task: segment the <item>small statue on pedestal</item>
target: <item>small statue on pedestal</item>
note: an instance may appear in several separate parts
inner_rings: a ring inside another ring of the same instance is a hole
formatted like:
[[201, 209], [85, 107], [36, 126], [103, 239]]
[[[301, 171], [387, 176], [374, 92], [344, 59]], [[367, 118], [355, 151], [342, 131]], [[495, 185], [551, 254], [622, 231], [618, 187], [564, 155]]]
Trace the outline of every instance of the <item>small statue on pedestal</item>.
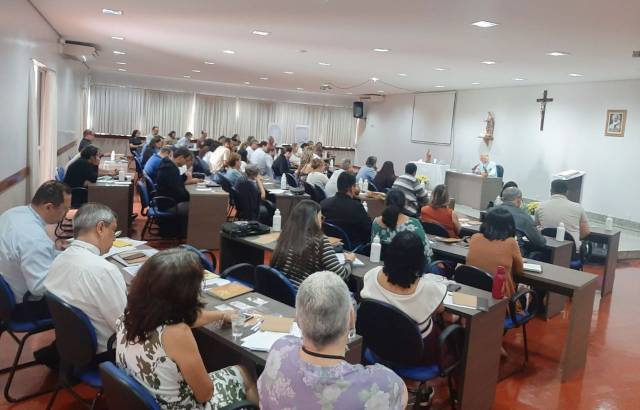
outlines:
[[486, 120], [485, 119], [486, 125], [485, 134], [481, 136], [484, 142], [487, 147], [490, 145], [494, 138], [493, 137], [495, 122], [494, 116], [492, 112], [488, 112], [488, 116]]

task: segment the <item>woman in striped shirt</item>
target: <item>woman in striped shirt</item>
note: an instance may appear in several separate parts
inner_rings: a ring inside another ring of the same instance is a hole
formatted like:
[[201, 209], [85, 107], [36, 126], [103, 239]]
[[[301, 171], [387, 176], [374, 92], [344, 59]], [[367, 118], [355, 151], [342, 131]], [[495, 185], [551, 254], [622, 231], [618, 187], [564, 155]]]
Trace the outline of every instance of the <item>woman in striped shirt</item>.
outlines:
[[281, 233], [271, 261], [271, 265], [282, 272], [293, 284], [297, 288], [307, 276], [318, 271], [333, 271], [346, 281], [351, 273], [351, 264], [355, 258], [354, 254], [345, 252], [345, 265], [340, 263], [331, 244], [322, 231], [322, 224], [323, 218], [319, 204], [310, 200], [302, 200], [293, 210], [282, 233]]

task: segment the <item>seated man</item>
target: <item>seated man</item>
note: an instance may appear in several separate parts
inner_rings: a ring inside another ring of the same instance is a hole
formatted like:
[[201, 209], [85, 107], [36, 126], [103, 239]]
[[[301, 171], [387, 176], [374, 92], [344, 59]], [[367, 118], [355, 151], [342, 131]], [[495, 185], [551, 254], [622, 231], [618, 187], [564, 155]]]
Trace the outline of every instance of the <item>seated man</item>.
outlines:
[[480, 154], [480, 162], [473, 167], [472, 170], [473, 173], [486, 177], [497, 177], [497, 168], [495, 162], [489, 160], [489, 154]]
[[345, 171], [349, 173], [353, 173], [353, 169], [351, 161], [352, 160], [346, 159], [341, 163], [340, 167], [335, 169], [335, 170], [329, 179], [325, 187], [325, 192], [328, 198], [335, 196], [337, 192], [337, 182], [339, 175]]
[[179, 139], [175, 145], [176, 148], [183, 147], [187, 148], [191, 142], [191, 137], [192, 139], [193, 135], [191, 132], [186, 132], [184, 136]]
[[404, 193], [406, 200], [404, 212], [409, 216], [414, 217], [419, 217], [419, 211], [428, 201], [428, 194], [423, 184], [418, 181], [415, 177], [417, 170], [416, 164], [412, 163], [408, 163], [405, 167], [405, 174], [398, 177], [392, 187], [400, 190]]
[[372, 222], [364, 208], [356, 193], [356, 180], [352, 173], [342, 172], [338, 178], [337, 185], [338, 191], [334, 197], [328, 198], [322, 201], [321, 205], [323, 214], [328, 222], [332, 223], [340, 227], [346, 232], [354, 246], [370, 242], [371, 234], [371, 226]]
[[230, 147], [232, 146], [231, 140], [225, 137], [221, 137], [218, 142], [221, 144], [213, 151], [207, 152], [203, 158], [209, 165], [209, 168], [211, 172], [215, 174], [224, 168], [227, 164], [231, 151]]
[[0, 274], [14, 293], [16, 304], [14, 315], [16, 320], [36, 320], [49, 317], [46, 303], [42, 298], [45, 290], [43, 284], [50, 266], [54, 259], [58, 254], [53, 242], [47, 233], [46, 224], [56, 224], [62, 219], [70, 207], [71, 199], [70, 189], [67, 185], [54, 181], [47, 181], [39, 187], [29, 205], [15, 207], [8, 210], [0, 216]]
[[98, 148], [92, 145], [88, 145], [81, 153], [80, 158], [73, 162], [69, 167], [65, 174], [63, 182], [72, 188], [87, 187], [89, 182], [95, 183], [99, 174], [99, 165], [100, 161]]
[[154, 136], [145, 146], [143, 150], [142, 158], [141, 162], [142, 166], [145, 166], [147, 161], [153, 156], [153, 154], [157, 153], [163, 145], [163, 138], [160, 136]]
[[144, 173], [150, 177], [152, 181], [156, 182], [157, 172], [158, 168], [163, 158], [167, 157], [172, 158], [172, 147], [165, 146], [161, 148], [159, 152], [152, 155], [149, 159], [144, 166]]
[[590, 228], [587, 216], [584, 210], [580, 204], [571, 201], [567, 198], [568, 186], [566, 182], [562, 180], [554, 180], [551, 185], [551, 198], [541, 203], [535, 213], [535, 223], [543, 228], [557, 228], [561, 222], [564, 224], [566, 231], [571, 234], [576, 244], [576, 250], [580, 249], [582, 239], [586, 238], [590, 232]]
[[44, 283], [46, 289], [71, 305], [80, 309], [89, 317], [97, 335], [97, 351], [100, 361], [116, 359], [105, 354], [108, 340], [115, 332], [116, 320], [123, 314], [126, 306], [126, 284], [119, 269], [101, 256], [109, 251], [114, 241], [117, 227], [116, 216], [110, 208], [101, 204], [89, 203], [82, 206], [73, 217], [74, 240], [66, 250], [57, 256], [51, 265]]
[[90, 145], [92, 145], [95, 138], [95, 136], [94, 132], [90, 129], [85, 129], [83, 132], [83, 136], [79, 144], [78, 148], [78, 152], [82, 152], [84, 148], [85, 148]]
[[377, 158], [374, 156], [369, 156], [366, 161], [365, 166], [361, 167], [358, 172], [356, 176], [356, 180], [358, 181], [362, 179], [372, 183], [377, 173], [376, 168]]
[[521, 208], [522, 202], [522, 192], [517, 187], [507, 187], [502, 194], [502, 204], [497, 207], [506, 209], [514, 218], [516, 229], [524, 233], [532, 246], [535, 248], [540, 248], [544, 247], [546, 243], [546, 239], [538, 230], [534, 224], [530, 216], [525, 210]]
[[234, 185], [237, 192], [236, 199], [236, 205], [239, 219], [258, 221], [264, 224], [271, 225], [272, 216], [274, 211], [274, 206], [270, 202], [266, 201], [267, 195], [264, 187], [263, 180], [256, 165], [254, 164], [248, 164], [245, 169], [246, 176], [239, 177]]
[[292, 148], [289, 146], [283, 148], [281, 154], [276, 157], [272, 165], [273, 174], [274, 178], [281, 178], [283, 174], [290, 173], [291, 165], [289, 160], [292, 154]]

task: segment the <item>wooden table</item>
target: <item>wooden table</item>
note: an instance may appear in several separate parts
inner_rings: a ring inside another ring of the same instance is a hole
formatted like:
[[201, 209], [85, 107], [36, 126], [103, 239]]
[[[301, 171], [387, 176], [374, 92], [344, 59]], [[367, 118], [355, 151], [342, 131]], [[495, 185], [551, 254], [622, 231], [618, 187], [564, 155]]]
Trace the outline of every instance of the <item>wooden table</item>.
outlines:
[[118, 229], [122, 232], [121, 236], [126, 237], [130, 236], [130, 230], [131, 216], [133, 212], [133, 199], [134, 187], [132, 181], [128, 181], [129, 184], [117, 182], [99, 182], [93, 183], [89, 183], [88, 188], [88, 201], [102, 204], [107, 206], [113, 210], [116, 215], [118, 222]]
[[[465, 328], [466, 336], [460, 373], [461, 384], [458, 398], [461, 409], [489, 409], [494, 400], [499, 368], [500, 354], [504, 318], [506, 313], [506, 300], [494, 300], [489, 292], [464, 286], [463, 292], [487, 298], [490, 303], [490, 310], [486, 312], [452, 306], [444, 306], [450, 311], [465, 318], [466, 322]], [[274, 251], [277, 241], [260, 243], [260, 236], [252, 237], [238, 238], [222, 233], [221, 238], [221, 252], [220, 257], [221, 269], [243, 262], [257, 265], [264, 263], [264, 251]], [[358, 294], [362, 286], [362, 280], [367, 271], [378, 265], [371, 262], [367, 256], [357, 255], [358, 259], [364, 262], [365, 266], [354, 266], [350, 288]]]
[[502, 188], [502, 178], [490, 177], [484, 177], [469, 173], [464, 173], [450, 170], [446, 172], [445, 181], [450, 197], [455, 198], [456, 203], [468, 206], [474, 209], [478, 209], [482, 210], [486, 209], [489, 202], [494, 200], [499, 195]]
[[220, 245], [220, 240], [219, 233], [223, 225], [226, 221], [229, 201], [229, 194], [219, 187], [209, 188], [205, 191], [195, 185], [187, 185], [186, 187], [190, 195], [187, 234], [187, 243], [199, 249], [219, 249]]
[[[514, 280], [544, 291], [553, 292], [571, 298], [571, 307], [569, 313], [569, 326], [564, 348], [563, 357], [561, 362], [562, 382], [569, 379], [585, 366], [595, 293], [597, 286], [597, 276], [588, 273], [537, 261], [532, 261], [542, 266], [543, 272], [539, 274], [525, 272], [521, 275], [514, 275]], [[447, 244], [435, 241], [431, 246], [435, 255], [455, 260], [464, 263], [469, 249], [458, 244]]]
[[600, 288], [602, 298], [612, 292], [615, 279], [615, 271], [618, 259], [618, 252], [620, 237], [620, 230], [607, 230], [603, 228], [596, 227], [592, 227], [591, 232], [587, 238], [587, 240], [606, 244], [607, 248], [604, 265], [604, 272], [602, 278], [602, 282]]
[[372, 219], [382, 215], [382, 213], [385, 207], [385, 200], [381, 198], [377, 198], [369, 197], [365, 194], [360, 194], [358, 198], [362, 201], [365, 201], [367, 204], [368, 216]]

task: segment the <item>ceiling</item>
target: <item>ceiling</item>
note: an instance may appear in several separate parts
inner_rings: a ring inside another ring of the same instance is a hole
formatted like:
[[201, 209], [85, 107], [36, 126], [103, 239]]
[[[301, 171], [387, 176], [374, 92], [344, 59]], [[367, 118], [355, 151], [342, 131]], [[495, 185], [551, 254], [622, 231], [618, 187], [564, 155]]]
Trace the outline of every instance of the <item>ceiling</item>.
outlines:
[[[100, 57], [88, 63], [91, 69], [101, 71], [126, 69], [127, 73], [182, 78], [187, 75], [193, 79], [292, 90], [319, 91], [322, 84], [332, 84], [328, 93], [404, 93], [408, 91], [430, 91], [640, 78], [640, 58], [631, 58], [632, 50], [640, 50], [640, 0], [394, 0], [102, 0], [31, 0], [65, 39], [93, 43], [100, 49]], [[495, 27], [482, 29], [470, 24], [480, 20], [500, 23]], [[123, 9], [123, 16], [103, 15], [102, 8]], [[570, 52], [569, 56], [553, 57], [545, 54], [556, 50]], [[268, 36], [253, 35], [254, 30], [271, 32]], [[373, 48], [388, 48], [389, 53], [374, 52]], [[486, 60], [497, 61], [493, 66], [480, 63]], [[114, 55], [113, 50], [125, 51], [127, 55]], [[124, 36], [125, 41], [115, 40], [110, 36]], [[570, 77], [569, 73], [579, 73], [584, 77]], [[234, 50], [235, 54], [225, 54], [222, 50]], [[373, 76], [381, 80], [376, 83], [369, 81]]]

